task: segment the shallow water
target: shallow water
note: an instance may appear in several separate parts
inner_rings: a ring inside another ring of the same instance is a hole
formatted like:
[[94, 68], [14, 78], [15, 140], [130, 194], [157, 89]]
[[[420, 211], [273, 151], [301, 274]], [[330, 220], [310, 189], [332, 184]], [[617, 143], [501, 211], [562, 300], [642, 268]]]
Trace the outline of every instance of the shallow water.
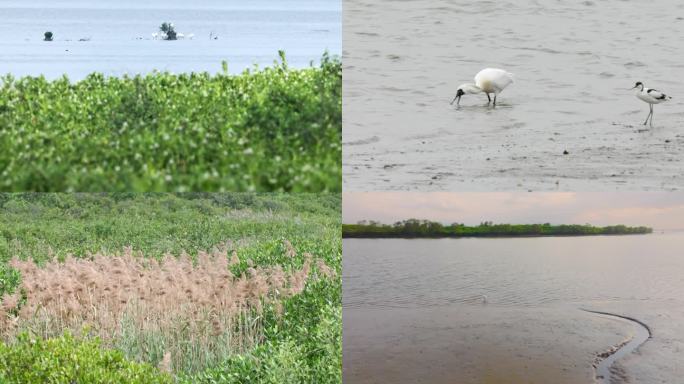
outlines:
[[654, 335], [634, 353], [618, 360], [614, 367], [619, 374], [635, 382], [673, 382], [684, 374], [684, 366], [679, 358], [684, 345], [684, 301], [681, 296], [684, 285], [683, 232], [649, 235], [608, 237], [407, 240], [397, 239], [373, 240], [345, 239], [343, 246], [344, 366], [345, 383], [412, 382], [448, 383], [458, 379], [459, 383], [505, 382], [506, 372], [514, 372], [509, 381], [574, 383], [593, 382], [596, 355], [628, 340], [644, 330], [631, 322], [585, 312], [581, 308], [614, 313], [639, 319], [651, 327]]
[[[318, 62], [325, 51], [339, 55], [341, 51], [341, 0], [259, 0], [247, 2], [236, 1], [202, 0], [187, 2], [178, 0], [122, 1], [96, 1], [74, 0], [30, 1], [6, 0], [0, 3], [0, 74], [11, 73], [16, 76], [44, 74], [48, 79], [65, 75], [78, 80], [94, 70], [110, 75], [146, 73], [156, 69], [177, 72], [201, 71], [220, 72], [222, 60], [227, 60], [230, 72], [237, 73], [256, 64], [262, 66], [271, 65], [278, 57], [278, 50], [284, 50], [290, 66], [307, 67], [311, 61]], [[166, 20], [175, 23], [177, 32], [196, 35], [192, 40], [164, 41], [152, 40], [151, 34], [158, 31], [159, 25]], [[42, 42], [44, 31], [53, 31], [54, 42]], [[218, 40], [209, 39], [211, 33], [218, 36]]]
[[[684, 35], [684, 4], [676, 1], [652, 1], [648, 5], [625, 1], [481, 1], [447, 0], [437, 4], [427, 0], [390, 1], [348, 0], [344, 9], [344, 187], [348, 190], [580, 190], [671, 190], [684, 188], [684, 78], [678, 75], [684, 70], [684, 53], [676, 36]], [[449, 105], [460, 83], [472, 82], [475, 74], [484, 67], [501, 67], [515, 74], [515, 82], [500, 95], [497, 109], [487, 108], [485, 95], [465, 95], [459, 108]], [[642, 127], [649, 108], [628, 90], [637, 80], [674, 96], [670, 102], [655, 106], [654, 128]]]

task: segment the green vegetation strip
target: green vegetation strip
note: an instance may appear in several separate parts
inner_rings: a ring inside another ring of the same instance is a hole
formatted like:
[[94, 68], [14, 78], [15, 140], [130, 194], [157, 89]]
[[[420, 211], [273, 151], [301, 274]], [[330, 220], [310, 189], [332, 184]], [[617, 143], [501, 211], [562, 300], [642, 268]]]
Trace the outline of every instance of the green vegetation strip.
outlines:
[[140, 364], [126, 360], [121, 352], [112, 350], [101, 349], [98, 340], [79, 341], [66, 333], [63, 337], [47, 340], [36, 339], [24, 333], [15, 344], [10, 346], [0, 342], [0, 382], [13, 384], [28, 383], [112, 383], [151, 384], [172, 383], [171, 377], [160, 372], [149, 364]]
[[[173, 377], [155, 368], [163, 364], [161, 357], [141, 361], [139, 351], [126, 349], [126, 341], [115, 349], [107, 349], [87, 337], [65, 335], [61, 338], [43, 340], [27, 334], [17, 339], [0, 342], [0, 381], [11, 383], [36, 382], [70, 383], [77, 382], [274, 383], [341, 383], [341, 283], [340, 194], [257, 194], [243, 193], [221, 194], [0, 194], [0, 295], [12, 292], [22, 279], [6, 264], [11, 257], [31, 258], [40, 263], [52, 258], [85, 257], [94, 252], [115, 253], [129, 246], [151, 257], [159, 257], [168, 252], [177, 255], [184, 251], [191, 255], [219, 244], [233, 243], [241, 263], [230, 270], [239, 275], [249, 272], [250, 266], [303, 265], [305, 258], [304, 253], [310, 253], [334, 269], [338, 277], [309, 281], [301, 293], [282, 301], [280, 309], [270, 305], [260, 316], [264, 334], [263, 341], [244, 353], [226, 355], [221, 363], [193, 372], [175, 372]], [[293, 258], [288, 252], [287, 239], [299, 253]], [[91, 371], [103, 379], [91, 381]]]
[[67, 192], [153, 191], [170, 192], [199, 191], [281, 191], [312, 192], [341, 190], [341, 62], [324, 54], [320, 66], [301, 69], [289, 68], [281, 51], [282, 61], [268, 68], [246, 71], [239, 75], [229, 75], [224, 61], [224, 72], [219, 74], [197, 73], [184, 74], [156, 73], [132, 77], [107, 77], [95, 72], [80, 82], [72, 82], [65, 77], [52, 82], [40, 77], [13, 78], [10, 74], [0, 78], [0, 191], [44, 191]]
[[605, 235], [643, 234], [652, 233], [652, 228], [644, 227], [631, 227], [619, 225], [600, 227], [589, 225], [552, 225], [548, 223], [542, 224], [494, 224], [490, 222], [484, 222], [477, 226], [468, 226], [458, 223], [446, 225], [436, 222], [424, 220], [409, 219], [389, 225], [376, 222], [361, 222], [357, 224], [343, 224], [343, 237], [352, 238], [409, 238], [424, 237], [428, 238], [455, 237], [513, 237], [536, 236], [572, 236]]

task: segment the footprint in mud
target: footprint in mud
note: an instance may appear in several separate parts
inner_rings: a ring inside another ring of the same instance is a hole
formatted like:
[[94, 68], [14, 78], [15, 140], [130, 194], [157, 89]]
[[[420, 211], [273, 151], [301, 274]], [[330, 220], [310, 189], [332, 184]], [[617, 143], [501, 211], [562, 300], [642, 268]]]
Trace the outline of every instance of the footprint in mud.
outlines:
[[403, 165], [404, 164], [387, 164], [382, 167], [382, 168], [386, 170], [390, 170], [394, 169]]
[[377, 136], [372, 136], [372, 137], [365, 139], [361, 139], [344, 143], [343, 144], [344, 146], [348, 146], [365, 145], [379, 142], [380, 138]]
[[431, 180], [438, 181], [436, 180], [441, 180], [449, 176], [453, 176], [454, 174], [455, 173], [447, 172], [439, 172], [431, 177]]

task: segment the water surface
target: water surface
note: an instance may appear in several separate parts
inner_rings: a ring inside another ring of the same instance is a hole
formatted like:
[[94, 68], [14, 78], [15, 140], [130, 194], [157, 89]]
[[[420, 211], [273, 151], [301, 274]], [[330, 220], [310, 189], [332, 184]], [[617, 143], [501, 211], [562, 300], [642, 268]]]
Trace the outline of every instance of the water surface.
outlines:
[[[278, 50], [285, 50], [290, 65], [300, 67], [308, 66], [311, 61], [318, 62], [326, 49], [332, 54], [341, 54], [341, 0], [258, 0], [246, 2], [231, 0], [200, 0], [196, 1], [164, 0], [135, 1], [35, 0], [29, 1], [5, 0], [0, 2], [0, 74], [11, 73], [16, 76], [44, 74], [48, 79], [65, 75], [78, 80], [94, 70], [110, 75], [146, 73], [156, 69], [177, 72], [204, 71], [216, 72], [221, 70], [221, 60], [228, 60], [230, 72], [237, 73], [256, 64], [262, 66], [271, 65], [278, 57]], [[152, 40], [151, 34], [158, 31], [160, 24], [165, 21], [174, 22], [177, 32], [196, 35], [193, 40], [165, 41]], [[53, 31], [54, 42], [42, 42], [44, 31]], [[210, 34], [219, 38], [210, 39]]]
[[[644, 4], [620, 0], [598, 1], [480, 1], [448, 0], [437, 3], [426, 0], [348, 0], [344, 9], [344, 181], [346, 190], [472, 190], [671, 190], [684, 188], [684, 77], [684, 54], [676, 37], [684, 34], [684, 3], [671, 0], [658, 0]], [[465, 95], [458, 109], [449, 104], [460, 84], [473, 81], [474, 74], [486, 67], [501, 67], [515, 74], [516, 82], [500, 95], [497, 109], [486, 108], [486, 95]], [[648, 113], [648, 105], [636, 99], [630, 89], [637, 80], [674, 96], [673, 101], [655, 106], [654, 128], [641, 126]]]
[[674, 382], [684, 374], [684, 365], [679, 357], [684, 347], [684, 279], [683, 232], [649, 235], [554, 238], [457, 239], [423, 240], [386, 239], [382, 240], [345, 239], [343, 246], [344, 366], [345, 383], [416, 382], [450, 383], [521, 382], [591, 383], [594, 378], [593, 365], [598, 354], [635, 336], [643, 330], [631, 322], [585, 312], [579, 308], [616, 313], [640, 319], [651, 327], [654, 335], [634, 353], [617, 361], [614, 368], [626, 379], [641, 383]]

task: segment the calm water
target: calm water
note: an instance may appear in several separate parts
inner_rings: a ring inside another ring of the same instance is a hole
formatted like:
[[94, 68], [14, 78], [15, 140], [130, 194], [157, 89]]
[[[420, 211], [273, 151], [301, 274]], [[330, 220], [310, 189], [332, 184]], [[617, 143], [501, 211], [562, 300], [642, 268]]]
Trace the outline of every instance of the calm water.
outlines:
[[[272, 64], [278, 57], [277, 50], [285, 50], [289, 63], [293, 66], [308, 66], [311, 61], [318, 62], [325, 50], [337, 55], [341, 54], [341, 0], [256, 0], [247, 2], [231, 0], [201, 0], [189, 2], [177, 0], [117, 1], [53, 0], [49, 1], [35, 0], [28, 1], [0, 0], [0, 74], [11, 73], [16, 76], [44, 74], [51, 79], [66, 74], [76, 80], [96, 70], [111, 75], [146, 73], [156, 69], [176, 72], [203, 71], [217, 72], [221, 70], [221, 60], [228, 60], [230, 72], [239, 72], [255, 64], [263, 66]], [[170, 42], [152, 40], [151, 36], [163, 21], [174, 22], [177, 32], [186, 34], [195, 33], [194, 39]], [[54, 42], [42, 42], [44, 31], [53, 31]], [[209, 38], [211, 32], [219, 37], [217, 41]]]
[[[645, 4], [619, 0], [599, 1], [480, 1], [448, 0], [437, 3], [426, 0], [348, 0], [344, 9], [344, 177], [346, 190], [412, 189], [429, 190], [671, 190], [684, 188], [684, 77], [684, 53], [676, 36], [684, 35], [684, 2], [656, 0]], [[517, 81], [502, 93], [496, 109], [487, 108], [485, 95], [465, 95], [459, 109], [449, 105], [460, 83], [472, 82], [475, 74], [484, 67], [501, 67], [515, 74]], [[646, 129], [641, 125], [648, 113], [648, 105], [635, 98], [631, 88], [637, 80], [674, 96], [670, 102], [655, 106], [654, 129]]]
[[[492, 373], [507, 366], [491, 364], [492, 351], [483, 356], [468, 354], [492, 343], [497, 351], [510, 347], [506, 355], [538, 359], [559, 354], [545, 365], [526, 364], [522, 378], [531, 380], [546, 367], [549, 375], [564, 383], [591, 376], [593, 356], [635, 332], [634, 325], [599, 318], [583, 312], [579, 308], [608, 311], [641, 319], [653, 327], [655, 336], [640, 348], [640, 354], [621, 360], [627, 377], [648, 383], [658, 375], [667, 383], [684, 373], [684, 365], [679, 358], [684, 347], [684, 298], [684, 233], [607, 237], [408, 240], [395, 239], [373, 240], [344, 239], [343, 283], [345, 374], [349, 382], [383, 382], [376, 375], [386, 375], [416, 379], [401, 370], [402, 366], [420, 370], [429, 364], [414, 353], [406, 353], [411, 361], [387, 362], [393, 359], [373, 349], [379, 345], [395, 357], [415, 348], [427, 356], [432, 352], [431, 363], [456, 356], [462, 357], [430, 369], [428, 374], [437, 376], [424, 382], [442, 382], [437, 378], [461, 378], [463, 382], [484, 382], [475, 368], [484, 365]], [[517, 363], [509, 363], [514, 371]]]

